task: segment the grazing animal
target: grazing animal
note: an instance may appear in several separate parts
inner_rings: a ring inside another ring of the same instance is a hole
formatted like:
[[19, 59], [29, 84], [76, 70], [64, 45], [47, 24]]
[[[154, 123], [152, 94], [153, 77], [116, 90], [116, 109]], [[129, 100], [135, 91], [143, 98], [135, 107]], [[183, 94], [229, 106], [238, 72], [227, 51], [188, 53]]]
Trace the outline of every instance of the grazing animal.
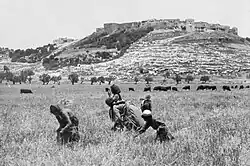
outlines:
[[242, 85], [240, 85], [239, 89], [244, 89], [244, 86]]
[[185, 86], [181, 89], [186, 90], [190, 90], [191, 89], [190, 85], [186, 86]]
[[223, 91], [228, 90], [226, 91], [231, 91], [230, 87], [225, 85], [222, 87]]
[[135, 91], [134, 88], [129, 88], [129, 91]]
[[29, 89], [20, 89], [20, 94], [25, 93], [34, 93]]
[[237, 86], [236, 84], [235, 89], [239, 87]]
[[157, 86], [153, 88], [153, 90], [160, 91], [166, 91], [171, 90], [171, 86], [163, 87], [165, 86]]
[[177, 87], [172, 87], [172, 91], [178, 91]]
[[213, 90], [217, 90], [217, 87], [215, 86], [210, 86], [210, 89]]
[[250, 86], [248, 85], [244, 88], [250, 88]]
[[165, 87], [167, 91], [170, 90], [171, 90], [171, 86], [166, 86], [168, 87]]
[[199, 85], [201, 86], [198, 86], [196, 90], [198, 91], [199, 90], [204, 90], [204, 86], [203, 85]]
[[151, 87], [145, 87], [144, 90], [144, 92], [149, 91], [151, 92]]
[[156, 91], [161, 91], [162, 87], [163, 86], [157, 86], [152, 89]]
[[105, 88], [105, 91], [108, 92], [111, 90], [109, 88]]
[[171, 86], [166, 86], [168, 87], [161, 87], [161, 90], [159, 91], [166, 91], [171, 90]]

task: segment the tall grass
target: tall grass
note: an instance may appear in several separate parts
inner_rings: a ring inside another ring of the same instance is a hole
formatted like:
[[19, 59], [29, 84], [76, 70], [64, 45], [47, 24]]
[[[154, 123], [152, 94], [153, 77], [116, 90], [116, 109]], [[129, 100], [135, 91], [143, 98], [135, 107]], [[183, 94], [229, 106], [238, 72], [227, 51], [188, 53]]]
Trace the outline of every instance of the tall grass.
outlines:
[[[176, 139], [171, 142], [161, 144], [158, 142], [154, 143], [155, 131], [150, 129], [143, 134], [136, 138], [133, 138], [134, 132], [111, 132], [112, 124], [108, 117], [108, 109], [104, 103], [106, 96], [104, 89], [106, 85], [101, 86], [97, 85], [62, 85], [52, 89], [48, 86], [31, 85], [35, 92], [33, 95], [22, 95], [18, 94], [18, 89], [23, 85], [17, 85], [11, 88], [0, 85], [1, 90], [0, 99], [0, 165], [61, 165], [129, 165], [200, 165], [250, 165], [250, 142], [249, 138], [250, 120], [250, 93], [246, 90], [241, 91], [225, 92], [220, 91], [214, 92], [151, 92], [153, 104], [153, 116], [158, 119], [166, 123]], [[55, 141], [55, 136], [58, 123], [55, 118], [49, 112], [49, 105], [54, 104], [61, 99], [66, 97], [74, 100], [74, 104], [70, 108], [75, 112], [79, 119], [80, 125], [81, 139], [79, 143], [72, 146], [58, 146]], [[145, 96], [140, 85], [121, 85], [123, 92], [123, 97], [130, 100], [139, 107], [139, 98]], [[136, 93], [127, 91], [127, 86], [136, 86]]]

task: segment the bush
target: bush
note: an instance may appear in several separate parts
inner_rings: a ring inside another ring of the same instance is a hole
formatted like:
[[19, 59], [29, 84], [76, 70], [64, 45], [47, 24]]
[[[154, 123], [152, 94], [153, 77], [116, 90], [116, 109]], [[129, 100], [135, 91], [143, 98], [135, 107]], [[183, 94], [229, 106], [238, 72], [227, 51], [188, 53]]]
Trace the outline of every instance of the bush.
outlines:
[[151, 83], [153, 80], [153, 78], [149, 76], [145, 77], [145, 80], [148, 85], [150, 81]]
[[105, 78], [102, 76], [101, 76], [97, 78], [97, 80], [101, 86], [101, 83], [105, 83]]
[[209, 76], [201, 76], [200, 80], [201, 82], [205, 82], [205, 83], [209, 81], [210, 77], [209, 79]]
[[180, 84], [178, 83], [181, 82], [182, 78], [179, 74], [175, 74], [175, 78], [174, 76], [173, 80], [176, 81], [176, 84]]
[[60, 81], [61, 80], [61, 76], [52, 76], [51, 78], [51, 82], [52, 80], [54, 83], [55, 85], [55, 83]]
[[73, 86], [75, 82], [76, 84], [79, 80], [79, 78], [78, 74], [74, 73], [71, 73], [68, 77], [68, 78], [71, 82]]
[[115, 78], [116, 77], [110, 76], [108, 77], [107, 77], [104, 79], [108, 82], [109, 86], [113, 80], [114, 82]]
[[43, 82], [43, 85], [45, 85], [45, 83], [48, 84], [50, 80], [51, 76], [50, 78], [50, 75], [46, 74], [43, 74], [39, 76], [39, 80]]
[[28, 77], [34, 75], [35, 73], [30, 69], [25, 69], [27, 70], [22, 70], [20, 74], [20, 78], [22, 82], [26, 83]]
[[134, 77], [135, 84], [137, 84], [139, 82], [139, 78], [138, 77]]
[[91, 85], [93, 85], [93, 83], [97, 82], [97, 77], [93, 77], [89, 80], [91, 81]]
[[[18, 49], [12, 52], [10, 52], [9, 57], [10, 57], [12, 62], [29, 62], [27, 63], [34, 62], [32, 63], [40, 61], [44, 58], [46, 57], [56, 49], [53, 44], [49, 44], [41, 47], [37, 47], [36, 49], [28, 48], [30, 49], [22, 50]], [[29, 57], [30, 60], [26, 60], [25, 57]]]
[[190, 75], [187, 75], [185, 79], [185, 81], [189, 84], [190, 81], [191, 83], [194, 79], [194, 77]]

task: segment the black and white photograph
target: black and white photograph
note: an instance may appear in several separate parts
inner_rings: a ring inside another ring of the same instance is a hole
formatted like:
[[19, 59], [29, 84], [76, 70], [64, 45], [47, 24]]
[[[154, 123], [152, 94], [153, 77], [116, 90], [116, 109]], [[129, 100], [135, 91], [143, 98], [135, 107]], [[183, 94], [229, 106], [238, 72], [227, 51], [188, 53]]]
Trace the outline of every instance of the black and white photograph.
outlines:
[[250, 0], [53, 0], [0, 0], [0, 162], [0, 166], [250, 166]]

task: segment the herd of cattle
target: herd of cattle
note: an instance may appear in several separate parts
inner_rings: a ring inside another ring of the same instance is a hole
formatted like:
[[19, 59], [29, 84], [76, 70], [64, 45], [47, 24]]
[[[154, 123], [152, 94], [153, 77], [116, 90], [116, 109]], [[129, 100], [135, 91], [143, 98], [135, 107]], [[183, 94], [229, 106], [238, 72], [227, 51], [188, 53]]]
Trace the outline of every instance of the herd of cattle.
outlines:
[[[157, 86], [152, 89], [155, 91], [180, 91], [176, 88], [178, 87], [168, 86]], [[213, 85], [199, 85], [196, 90], [196, 91], [203, 90], [213, 90], [211, 91], [217, 90], [217, 86]], [[238, 87], [238, 85], [232, 86], [231, 87], [227, 85], [223, 85], [222, 88], [223, 91], [231, 91], [231, 89], [237, 89]], [[189, 85], [182, 87], [182, 90], [191, 90], [191, 86]], [[143, 91], [146, 92], [146, 91], [150, 91], [150, 92], [152, 91], [151, 87], [145, 87]], [[248, 85], [244, 87], [245, 86], [241, 85], [240, 84], [239, 89], [250, 88], [250, 86]]]
[[[179, 91], [177, 87], [173, 86], [156, 86], [152, 89], [149, 85], [148, 87], [146, 87], [142, 90], [145, 92], [149, 91], [150, 93], [153, 89], [153, 91]], [[196, 91], [205, 90], [209, 90], [213, 91], [218, 90], [217, 86], [213, 85], [199, 85], [196, 89]], [[231, 91], [231, 89], [236, 89], [240, 88], [238, 89], [250, 88], [249, 84], [244, 87], [243, 85], [238, 86], [238, 85], [233, 86], [223, 85], [222, 88], [223, 91]], [[182, 87], [181, 89], [185, 91], [187, 91], [191, 90], [191, 86], [189, 85]], [[131, 87], [129, 87], [128, 91], [135, 91], [135, 89]], [[110, 88], [105, 88], [106, 93], [109, 89]]]
[[[155, 91], [180, 91], [176, 88], [178, 87], [168, 86], [157, 86], [152, 89]], [[211, 91], [217, 90], [217, 86], [213, 85], [199, 85], [196, 90], [196, 91], [203, 90], [213, 90]], [[222, 88], [223, 91], [231, 91], [231, 89], [237, 89], [238, 87], [238, 85], [232, 86], [231, 87], [227, 85], [223, 85]], [[182, 87], [182, 90], [191, 90], [191, 86], [189, 85]], [[152, 91], [151, 87], [145, 87], [143, 91], [146, 92], [146, 91], [150, 91], [150, 92]], [[239, 89], [250, 88], [250, 86], [248, 85], [244, 87], [245, 86], [241, 85], [240, 84]]]
[[[153, 89], [153, 91], [179, 91], [177, 87], [173, 86], [155, 86]], [[244, 87], [243, 85], [238, 86], [238, 85], [233, 86], [223, 85], [222, 88], [223, 91], [231, 91], [231, 89], [238, 89], [250, 88], [250, 86], [248, 85]], [[217, 90], [217, 86], [213, 85], [199, 85], [196, 90], [196, 91], [203, 90], [213, 90], [211, 91]], [[32, 90], [28, 89], [20, 89], [20, 93], [33, 93]], [[183, 87], [180, 89], [187, 91], [191, 90], [191, 86], [189, 85]], [[150, 91], [151, 93], [152, 89], [149, 85], [149, 87], [146, 87], [142, 90], [145, 92]], [[135, 91], [135, 89], [130, 87], [128, 90], [131, 91]], [[108, 90], [109, 92], [109, 88], [105, 88], [106, 93]], [[55, 88], [53, 85], [51, 88]]]

